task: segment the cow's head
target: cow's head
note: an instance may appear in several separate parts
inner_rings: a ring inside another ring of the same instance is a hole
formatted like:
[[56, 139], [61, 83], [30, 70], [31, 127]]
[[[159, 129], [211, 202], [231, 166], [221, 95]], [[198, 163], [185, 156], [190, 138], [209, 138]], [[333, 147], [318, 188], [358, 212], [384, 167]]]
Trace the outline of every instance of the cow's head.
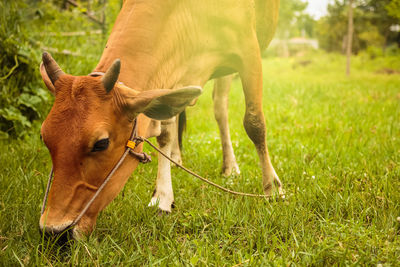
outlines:
[[[161, 120], [173, 117], [201, 93], [201, 89], [197, 87], [190, 87], [174, 90], [157, 90], [137, 91], [129, 88], [117, 82], [120, 69], [120, 61], [116, 60], [104, 75], [98, 77], [84, 76], [73, 76], [64, 73], [48, 53], [44, 53], [40, 71], [45, 84], [55, 96], [55, 101], [51, 110], [44, 122], [41, 131], [42, 138], [50, 152], [54, 170], [54, 176], [45, 211], [40, 219], [40, 228], [46, 232], [53, 233], [59, 233], [65, 230], [78, 215], [99, 187], [124, 152], [126, 143], [130, 136], [134, 119], [140, 114], [137, 124], [138, 134], [145, 134], [150, 124], [150, 118]], [[115, 198], [139, 162], [136, 158], [128, 156], [99, 196], [93, 203], [72, 231], [74, 235], [90, 232], [95, 224], [98, 213]]]

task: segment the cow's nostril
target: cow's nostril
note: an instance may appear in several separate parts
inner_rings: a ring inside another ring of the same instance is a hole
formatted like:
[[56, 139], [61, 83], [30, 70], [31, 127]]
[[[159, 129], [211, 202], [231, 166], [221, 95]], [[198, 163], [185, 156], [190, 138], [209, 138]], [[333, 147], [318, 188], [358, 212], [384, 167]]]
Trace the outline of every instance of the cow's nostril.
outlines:
[[68, 227], [70, 226], [63, 228], [57, 227], [51, 228], [53, 227], [44, 226], [46, 227], [39, 227], [39, 233], [43, 236], [45, 240], [54, 242], [60, 245], [64, 245], [69, 241], [73, 239], [73, 227]]
[[64, 231], [57, 234], [56, 233], [55, 239], [56, 237], [56, 242], [61, 245], [63, 245], [67, 243], [69, 241], [73, 240], [73, 235], [72, 228], [69, 228], [65, 230]]

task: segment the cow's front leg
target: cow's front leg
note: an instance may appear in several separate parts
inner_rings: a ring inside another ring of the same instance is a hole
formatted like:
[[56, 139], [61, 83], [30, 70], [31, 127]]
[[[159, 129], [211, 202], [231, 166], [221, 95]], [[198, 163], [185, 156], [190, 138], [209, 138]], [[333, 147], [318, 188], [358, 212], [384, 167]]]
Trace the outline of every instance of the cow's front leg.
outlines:
[[228, 176], [232, 174], [240, 174], [240, 172], [234, 153], [231, 141], [228, 119], [228, 100], [231, 83], [233, 75], [229, 75], [221, 78], [215, 79], [213, 94], [214, 110], [214, 115], [219, 127], [223, 156], [223, 162], [222, 171], [223, 175]]
[[[158, 162], [158, 171], [155, 189], [151, 200], [148, 206], [157, 206], [163, 211], [167, 212], [171, 212], [171, 208], [174, 201], [173, 191], [171, 177], [171, 168], [170, 161], [159, 153]], [[170, 157], [173, 143], [176, 133], [175, 116], [174, 118], [161, 122], [161, 134], [157, 137], [157, 141], [161, 150]]]

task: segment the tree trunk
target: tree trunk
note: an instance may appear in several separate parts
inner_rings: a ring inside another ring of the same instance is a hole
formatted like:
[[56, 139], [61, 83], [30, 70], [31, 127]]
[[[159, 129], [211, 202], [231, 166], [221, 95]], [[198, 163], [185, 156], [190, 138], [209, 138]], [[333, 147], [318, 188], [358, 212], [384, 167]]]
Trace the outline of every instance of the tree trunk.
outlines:
[[352, 46], [353, 34], [354, 29], [353, 22], [353, 0], [350, 0], [349, 3], [348, 23], [348, 27], [347, 44], [347, 62], [346, 73], [349, 77], [350, 74], [351, 62]]

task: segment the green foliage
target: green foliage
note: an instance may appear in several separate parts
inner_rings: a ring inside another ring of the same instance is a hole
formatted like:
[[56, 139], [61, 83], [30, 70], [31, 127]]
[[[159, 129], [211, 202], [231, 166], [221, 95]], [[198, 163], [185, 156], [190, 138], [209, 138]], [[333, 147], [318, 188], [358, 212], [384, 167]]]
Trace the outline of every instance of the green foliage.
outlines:
[[388, 13], [388, 15], [399, 20], [400, 20], [400, 0], [393, 0], [385, 6], [386, 9]]
[[382, 57], [383, 56], [383, 52], [381, 48], [374, 46], [369, 46], [366, 50], [366, 52], [371, 59], [374, 59], [378, 57]]
[[366, 26], [368, 30], [369, 31], [363, 31], [360, 33], [359, 33], [358, 37], [360, 40], [360, 42], [364, 42], [368, 47], [368, 45], [371, 46], [381, 47], [384, 45], [385, 41], [384, 37], [380, 34], [378, 27], [375, 26], [369, 23], [367, 23]]
[[[399, 19], [394, 15], [397, 14], [395, 1], [387, 0], [359, 0], [355, 1], [354, 16], [354, 30], [353, 51], [356, 53], [370, 46], [374, 46], [383, 48], [393, 43], [399, 43], [398, 34], [390, 31], [390, 26], [400, 23]], [[347, 35], [348, 13], [348, 0], [336, 0], [328, 6], [328, 15], [322, 18], [318, 21], [317, 34], [321, 47], [327, 51], [334, 52], [345, 52], [345, 47]]]
[[[333, 266], [397, 266], [400, 258], [400, 223], [396, 219], [400, 214], [400, 135], [399, 75], [380, 73], [380, 69], [400, 70], [399, 56], [371, 58], [360, 55], [353, 58], [354, 69], [350, 78], [345, 75], [345, 58], [339, 54], [326, 54], [319, 52], [301, 58], [269, 59], [264, 61], [264, 111], [267, 119], [269, 151], [276, 170], [284, 184], [287, 194], [287, 201], [269, 201], [231, 196], [206, 185], [176, 168], [172, 170], [176, 207], [169, 216], [159, 216], [156, 210], [148, 207], [157, 173], [156, 153], [146, 144], [143, 149], [153, 155], [154, 162], [139, 167], [129, 180], [122, 193], [101, 213], [94, 233], [86, 239], [61, 248], [52, 242], [43, 240], [37, 230], [41, 203], [51, 162], [50, 157], [37, 132], [25, 141], [13, 140], [1, 143], [0, 198], [0, 265], [9, 266], [23, 265], [32, 266], [233, 266], [242, 262], [242, 266]], [[235, 79], [230, 93], [229, 106], [232, 141], [242, 174], [234, 177], [221, 177], [222, 154], [217, 125], [213, 119], [212, 94], [212, 83], [207, 84], [195, 107], [188, 109], [188, 127], [184, 142], [184, 164], [218, 183], [237, 190], [258, 193], [262, 192], [261, 173], [255, 149], [241, 125], [245, 107], [240, 80]]]
[[[0, 1], [0, 8], [0, 108], [0, 138], [17, 137], [22, 137], [30, 133], [30, 129], [37, 131], [37, 127], [48, 112], [53, 98], [44, 86], [39, 73], [39, 65], [41, 61], [41, 55], [44, 50], [49, 51], [65, 71], [77, 75], [83, 75], [89, 73], [94, 67], [103, 49], [107, 34], [91, 33], [102, 29], [108, 31], [107, 24], [103, 27], [97, 23], [92, 21], [77, 8], [72, 8], [65, 10], [61, 9], [62, 1], [51, 2], [47, 1], [28, 1], [16, 0], [14, 1]], [[120, 0], [109, 1], [105, 7], [104, 1], [91, 1], [91, 7], [95, 16], [101, 17], [103, 8], [107, 7], [106, 21], [114, 21], [120, 6]], [[70, 33], [83, 32], [84, 35], [66, 36], [62, 33]]]
[[298, 17], [297, 28], [298, 26], [297, 32], [297, 36], [301, 36], [303, 35], [306, 37], [310, 38], [314, 38], [315, 36], [315, 32], [316, 22], [314, 18], [308, 14], [302, 14]]
[[386, 47], [385, 51], [385, 55], [388, 56], [396, 56], [400, 55], [400, 47], [397, 47], [399, 46], [392, 44], [394, 45], [389, 45], [391, 46]]
[[40, 87], [38, 83], [39, 76], [37, 71], [38, 61], [38, 57], [30, 43], [26, 28], [22, 26], [24, 12], [27, 6], [21, 2], [15, 1], [2, 1], [0, 4], [0, 51], [3, 51], [0, 55], [0, 134], [0, 138], [6, 138], [10, 133], [19, 136], [24, 133], [25, 129], [31, 127], [31, 122], [40, 117], [40, 111], [43, 110], [43, 103], [49, 100], [49, 96]]
[[303, 2], [302, 0], [281, 0], [280, 5], [279, 22], [276, 36], [282, 39], [286, 39], [290, 37], [296, 37], [304, 35], [308, 37], [313, 37], [314, 33], [314, 28], [315, 22], [313, 18], [309, 15], [304, 12], [307, 6], [307, 2]]

